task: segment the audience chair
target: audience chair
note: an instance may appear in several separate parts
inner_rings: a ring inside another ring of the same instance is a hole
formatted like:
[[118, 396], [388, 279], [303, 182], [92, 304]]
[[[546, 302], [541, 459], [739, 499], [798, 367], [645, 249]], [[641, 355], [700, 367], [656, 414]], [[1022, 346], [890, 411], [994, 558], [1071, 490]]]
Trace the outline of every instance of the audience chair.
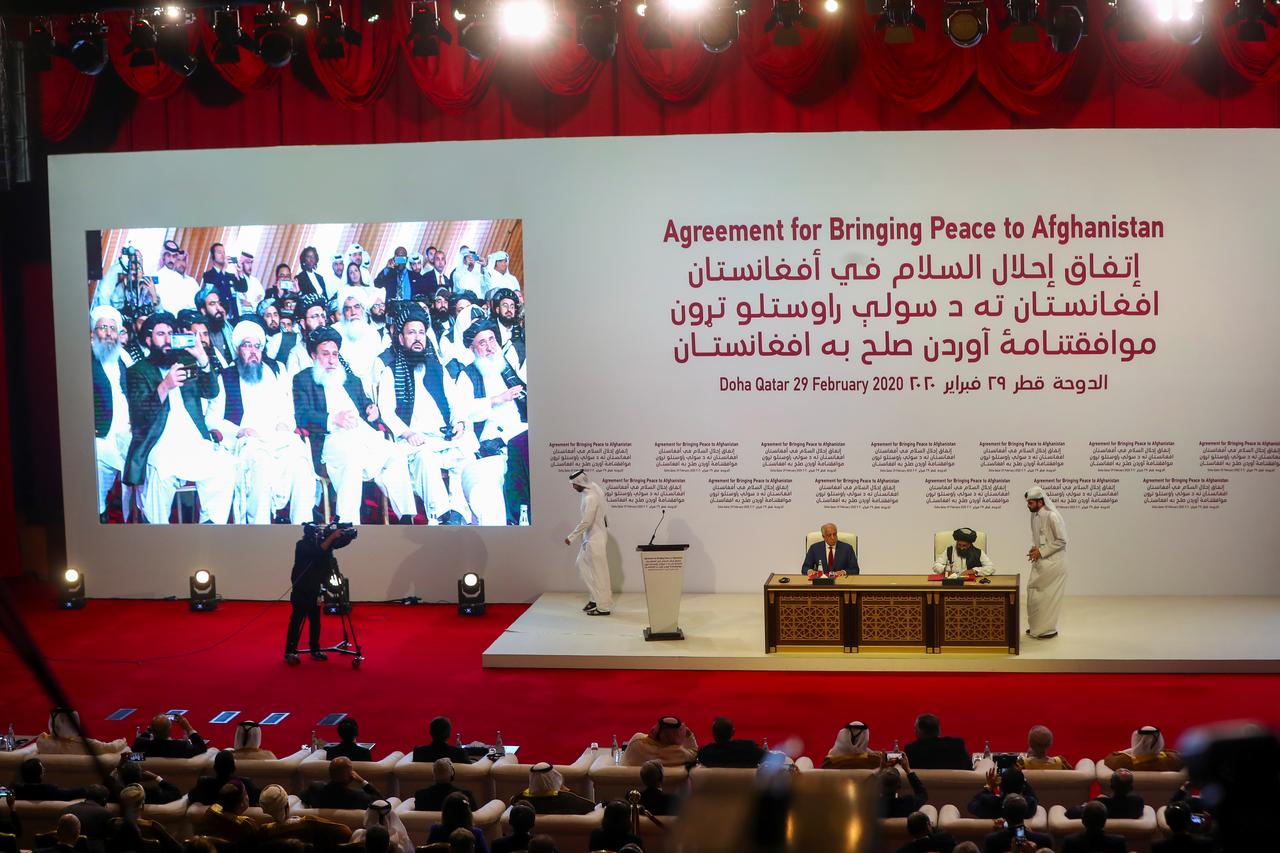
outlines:
[[[1134, 792], [1143, 798], [1146, 803], [1158, 806], [1169, 802], [1180, 786], [1186, 782], [1188, 778], [1185, 769], [1178, 771], [1133, 771], [1134, 783]], [[1096, 779], [1103, 793], [1110, 792], [1110, 781], [1115, 772], [1100, 759], [1096, 764]]]
[[[879, 821], [881, 833], [880, 838], [880, 846], [876, 849], [893, 851], [912, 839], [907, 830], [907, 818], [903, 818], [881, 818]], [[920, 807], [920, 811], [928, 816], [932, 823], [938, 825], [938, 813], [936, 808], [932, 805], [927, 804]], [[988, 828], [992, 822], [987, 820]]]
[[[543, 834], [550, 836], [562, 853], [573, 851], [586, 851], [591, 831], [601, 825], [603, 810], [599, 808], [585, 815], [537, 815], [532, 831], [534, 835]], [[500, 834], [505, 835], [511, 832], [509, 821], [510, 806], [502, 814], [500, 825]]]
[[18, 840], [24, 849], [32, 847], [35, 836], [55, 831], [58, 821], [66, 807], [73, 803], [81, 802], [83, 800], [55, 801], [19, 800], [14, 802], [14, 813], [21, 822], [23, 831]]
[[[458, 787], [471, 790], [478, 802], [486, 802], [495, 797], [494, 780], [492, 774], [494, 763], [487, 756], [469, 765], [455, 764], [455, 777], [454, 784]], [[434, 783], [433, 762], [413, 762], [411, 753], [405, 755], [396, 762], [394, 772], [399, 792], [403, 794], [411, 794]]]
[[120, 762], [120, 753], [107, 753], [99, 755], [96, 759], [88, 754], [59, 754], [39, 755], [33, 752], [29, 757], [39, 757], [45, 768], [45, 779], [56, 781], [61, 786], [71, 788], [103, 783], [102, 770], [113, 772]]
[[[1155, 809], [1148, 805], [1144, 809], [1143, 817], [1136, 819], [1108, 819], [1105, 826], [1105, 832], [1124, 836], [1130, 853], [1149, 853], [1153, 839], [1158, 838]], [[1063, 838], [1068, 835], [1083, 832], [1083, 824], [1081, 820], [1074, 820], [1066, 818], [1066, 808], [1056, 804], [1049, 810], [1049, 832], [1056, 838]]]
[[[354, 771], [386, 796], [396, 796], [411, 795], [416, 789], [404, 791], [398, 789], [395, 773], [396, 764], [405, 757], [404, 752], [394, 751], [378, 761], [355, 761], [351, 763]], [[327, 782], [329, 761], [323, 748], [304, 756], [299, 766], [299, 790], [304, 790], [313, 782]]]
[[[56, 832], [44, 832], [34, 836], [33, 849], [37, 849], [54, 847], [57, 843]], [[87, 853], [88, 849], [88, 840], [86, 836], [79, 835], [73, 848], [81, 853]]]
[[287, 791], [297, 790], [300, 764], [312, 753], [308, 748], [303, 748], [290, 755], [275, 759], [236, 759], [236, 775], [251, 779], [262, 789], [272, 784], [280, 785]]
[[[856, 557], [858, 550], [858, 538], [856, 534], [838, 530], [837, 537], [838, 541], [846, 543], [853, 547]], [[811, 531], [806, 535], [804, 553], [800, 556], [807, 554], [809, 548], [814, 544], [823, 541], [821, 530]]]
[[[614, 765], [609, 752], [605, 752], [592, 763], [589, 773], [593, 788], [594, 798], [597, 802], [608, 802], [612, 800], [626, 800], [627, 793], [632, 790], [641, 790], [643, 786], [640, 780], [640, 767]], [[664, 767], [664, 789], [669, 792], [687, 795], [689, 772], [682, 767]]]
[[[528, 787], [530, 769], [535, 764], [522, 764], [513, 756], [503, 756], [493, 766], [492, 774], [496, 798], [507, 802]], [[593, 799], [593, 788], [589, 774], [592, 764], [605, 750], [586, 748], [572, 764], [555, 764], [554, 768], [562, 775], [565, 783], [573, 792], [589, 799]]]
[[1078, 761], [1073, 770], [1025, 770], [1024, 775], [1036, 793], [1039, 801], [1043, 806], [1061, 805], [1069, 807], [1081, 804], [1089, 799], [1092, 785], [1096, 777], [1096, 769], [1093, 761], [1086, 758]]
[[[928, 802], [938, 808], [948, 804], [954, 805], [963, 813], [972, 797], [986, 785], [986, 770], [988, 765], [980, 765], [978, 770], [955, 770], [915, 769], [914, 771], [926, 788], [928, 796]], [[904, 777], [902, 790], [910, 790]]]
[[0, 853], [19, 853], [20, 850], [16, 836], [10, 833], [0, 833]]
[[155, 773], [176, 786], [180, 790], [189, 792], [194, 786], [201, 775], [212, 774], [213, 760], [219, 750], [210, 747], [204, 754], [190, 758], [171, 758], [155, 757], [147, 758], [143, 763], [143, 769]]
[[672, 816], [658, 816], [661, 825], [642, 817], [640, 821], [639, 832], [646, 853], [661, 853], [665, 850], [674, 849], [674, 844], [669, 845], [669, 840], [673, 842], [677, 831], [678, 817]]
[[[291, 814], [299, 816], [310, 815], [343, 824], [353, 830], [363, 828], [367, 809], [347, 809], [309, 808], [299, 804], [295, 807], [291, 807]], [[393, 809], [401, 804], [398, 798], [387, 798]], [[290, 801], [292, 806], [293, 800], [291, 796]]]
[[10, 779], [16, 778], [19, 772], [20, 765], [28, 758], [39, 757], [46, 763], [46, 775], [52, 779], [58, 777], [49, 776], [47, 759], [54, 756], [47, 756], [39, 755], [34, 738], [31, 743], [12, 751], [0, 751], [0, 780], [5, 780], [6, 785]]
[[[193, 803], [188, 806], [187, 811], [188, 824], [195, 835], [204, 834], [208, 828], [205, 821], [205, 816], [208, 810], [208, 806], [204, 804]], [[272, 822], [272, 818], [265, 813], [261, 808], [256, 806], [248, 808], [244, 815], [257, 825], [262, 826]], [[290, 795], [288, 799], [291, 814], [301, 807], [301, 800], [295, 795]]]
[[[993, 831], [994, 820], [987, 818], [975, 818], [970, 816], [955, 805], [947, 804], [938, 809], [938, 818], [935, 822], [938, 828], [951, 834], [957, 842], [969, 840], [978, 843], [980, 847], [985, 837]], [[1038, 832], [1048, 832], [1048, 815], [1044, 806], [1038, 806], [1035, 815], [1026, 822], [1027, 829]]]
[[[415, 811], [415, 799], [409, 798], [398, 805], [395, 810], [408, 832], [411, 839], [417, 844], [424, 844], [429, 831], [432, 825], [441, 822], [441, 811]], [[506, 806], [502, 800], [493, 799], [473, 811], [473, 825], [481, 830], [489, 841], [498, 836], [498, 824], [504, 813]]]

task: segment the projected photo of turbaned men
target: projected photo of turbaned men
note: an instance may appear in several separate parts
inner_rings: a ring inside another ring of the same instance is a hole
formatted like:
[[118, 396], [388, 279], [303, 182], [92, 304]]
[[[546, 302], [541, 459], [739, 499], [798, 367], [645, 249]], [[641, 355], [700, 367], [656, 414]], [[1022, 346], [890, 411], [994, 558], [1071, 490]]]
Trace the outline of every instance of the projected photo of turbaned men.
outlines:
[[98, 509], [101, 523], [297, 524], [310, 521], [386, 524], [502, 526], [530, 524], [527, 385], [521, 220], [497, 220], [112, 229], [87, 233], [87, 269]]

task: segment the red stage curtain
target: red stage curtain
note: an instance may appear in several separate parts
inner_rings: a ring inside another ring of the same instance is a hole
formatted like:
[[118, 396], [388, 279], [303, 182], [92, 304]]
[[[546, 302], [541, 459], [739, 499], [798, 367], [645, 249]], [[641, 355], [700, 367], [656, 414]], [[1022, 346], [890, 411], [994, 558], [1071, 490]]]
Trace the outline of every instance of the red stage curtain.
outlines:
[[351, 109], [361, 109], [378, 100], [384, 92], [391, 78], [402, 40], [394, 38], [393, 22], [384, 19], [374, 23], [367, 23], [359, 18], [360, 4], [346, 0], [338, 0], [338, 5], [342, 8], [347, 26], [362, 34], [362, 42], [359, 46], [343, 42], [344, 56], [339, 59], [321, 59], [318, 54], [315, 27], [308, 27], [306, 31], [306, 47], [309, 59], [317, 78], [333, 100]]
[[[564, 96], [577, 96], [586, 93], [595, 82], [605, 64], [589, 55], [585, 49], [578, 44], [570, 21], [570, 31], [554, 34], [547, 45], [530, 49], [528, 61], [534, 74], [545, 89], [552, 94]], [[627, 14], [624, 8], [618, 14]]]
[[[1098, 15], [1088, 22], [1091, 36], [1100, 40], [1110, 65], [1122, 79], [1134, 85], [1146, 88], [1157, 88], [1165, 85], [1182, 66], [1190, 50], [1189, 46], [1172, 38], [1162, 27], [1148, 27], [1146, 38], [1139, 41], [1120, 41], [1117, 26], [1106, 26], [1106, 18], [1113, 12], [1103, 3], [1095, 3], [1090, 10]], [[1206, 3], [1206, 15], [1222, 15], [1214, 11], [1213, 3]]]
[[[101, 18], [108, 27], [107, 45], [111, 62], [117, 74], [126, 85], [144, 98], [155, 100], [167, 99], [181, 88], [186, 78], [157, 59], [154, 65], [134, 67], [130, 65], [133, 53], [126, 54], [125, 50], [129, 43], [130, 12], [106, 13]], [[196, 45], [196, 34], [193, 27], [187, 30], [189, 48], [194, 52]]]
[[[200, 12], [196, 25], [206, 54], [210, 63], [220, 76], [238, 90], [245, 93], [272, 85], [278, 78], [282, 69], [267, 66], [252, 50], [239, 49], [239, 62], [221, 65], [213, 63], [214, 49], [216, 39], [212, 28], [213, 12], [207, 10]], [[264, 7], [258, 6], [246, 6], [240, 8], [240, 26], [251, 38], [254, 28], [254, 16]]]
[[849, 11], [847, 2], [841, 13], [834, 15], [826, 14], [818, 0], [810, 0], [808, 9], [819, 17], [820, 23], [816, 30], [797, 26], [801, 41], [800, 45], [784, 46], [774, 44], [774, 32], [764, 33], [764, 27], [771, 14], [771, 4], [760, 2], [752, 4], [750, 11], [740, 18], [739, 42], [747, 63], [769, 86], [786, 95], [794, 95], [810, 90], [831, 71], [840, 46], [851, 43], [848, 28]]
[[1227, 64], [1246, 80], [1256, 83], [1280, 80], [1280, 29], [1265, 26], [1266, 41], [1261, 42], [1240, 42], [1237, 36], [1238, 27], [1227, 28], [1223, 21], [1225, 14], [1232, 8], [1230, 2], [1215, 3], [1205, 0], [1205, 14], [1210, 19], [1207, 23]]
[[408, 3], [396, 3], [393, 10], [393, 39], [402, 46], [402, 54], [418, 87], [426, 98], [439, 109], [451, 114], [458, 114], [479, 103], [490, 86], [497, 62], [497, 56], [478, 62], [458, 46], [458, 30], [452, 14], [452, 4], [447, 0], [439, 0], [439, 12], [442, 22], [452, 37], [452, 44], [440, 46], [440, 55], [436, 57], [415, 57], [406, 42], [410, 25], [410, 12]]
[[624, 50], [636, 72], [646, 85], [667, 102], [680, 102], [693, 99], [704, 91], [715, 69], [718, 57], [705, 49], [690, 25], [678, 23], [669, 26], [673, 47], [648, 50], [643, 44], [645, 27], [657, 25], [658, 18], [649, 19], [640, 17], [628, 3], [620, 7], [621, 28], [620, 49]]
[[39, 100], [40, 130], [45, 140], [59, 142], [67, 138], [81, 122], [88, 108], [98, 78], [79, 73], [69, 62], [57, 59], [52, 63], [52, 71], [31, 75]]
[[990, 12], [990, 30], [976, 48], [977, 76], [982, 85], [1006, 108], [1021, 115], [1036, 115], [1042, 112], [1064, 81], [1074, 65], [1078, 52], [1060, 53], [1053, 50], [1042, 28], [1038, 28], [1040, 38], [1034, 42], [1015, 42], [1011, 40], [1012, 29], [1001, 30], [999, 24], [1008, 17], [1006, 9], [1001, 5]]
[[916, 10], [926, 22], [926, 30], [913, 29], [914, 41], [906, 44], [886, 44], [885, 31], [876, 29], [877, 16], [859, 13], [854, 26], [863, 62], [877, 90], [887, 97], [916, 112], [930, 112], [949, 102], [972, 77], [976, 64], [974, 51], [957, 48], [944, 33], [940, 24], [942, 13], [942, 0], [919, 0]]

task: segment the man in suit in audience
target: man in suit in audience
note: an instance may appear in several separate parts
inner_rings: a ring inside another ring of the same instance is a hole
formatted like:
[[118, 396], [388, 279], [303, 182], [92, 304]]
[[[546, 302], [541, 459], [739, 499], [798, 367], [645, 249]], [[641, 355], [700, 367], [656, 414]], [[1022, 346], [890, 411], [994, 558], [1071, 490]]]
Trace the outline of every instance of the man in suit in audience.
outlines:
[[311, 784], [300, 797], [306, 806], [314, 808], [365, 809], [375, 800], [384, 799], [383, 795], [371, 784], [358, 775], [352, 767], [350, 759], [339, 757], [329, 762], [329, 782], [325, 783], [316, 782]]
[[1152, 853], [1212, 853], [1217, 847], [1213, 838], [1207, 835], [1192, 834], [1192, 810], [1184, 803], [1176, 802], [1170, 804], [1165, 810], [1165, 821], [1171, 833], [1169, 838], [1154, 842], [1151, 849]]
[[62, 813], [73, 815], [79, 820], [80, 833], [90, 840], [92, 848], [94, 842], [98, 842], [95, 850], [103, 849], [101, 844], [107, 823], [114, 815], [107, 807], [109, 793], [106, 787], [100, 784], [86, 786], [84, 800], [67, 806]]
[[940, 722], [937, 716], [930, 714], [922, 714], [916, 718], [915, 727], [916, 740], [906, 745], [904, 751], [911, 764], [918, 769], [952, 769], [969, 770], [973, 768], [972, 759], [962, 738], [949, 736], [941, 736]]
[[950, 834], [935, 829], [926, 814], [917, 811], [910, 814], [907, 818], [907, 830], [913, 839], [900, 847], [895, 853], [952, 853], [956, 843]]
[[1026, 800], [1029, 808], [1028, 819], [1033, 817], [1038, 807], [1038, 802], [1035, 792], [1026, 780], [1023, 771], [1016, 767], [1010, 767], [1000, 775], [993, 766], [987, 772], [986, 783], [981, 791], [973, 797], [967, 808], [973, 817], [995, 819], [1001, 815], [1004, 798], [1011, 794], [1019, 794]]
[[677, 815], [682, 803], [682, 797], [663, 791], [664, 770], [662, 762], [657, 759], [651, 759], [641, 766], [640, 779], [644, 787], [641, 791], [640, 805], [657, 817]]
[[[150, 757], [181, 758], [191, 758], [204, 754], [207, 749], [206, 742], [193, 728], [185, 716], [179, 715], [172, 718], [165, 714], [157, 714], [152, 720], [149, 729], [137, 738], [132, 747], [132, 751]], [[185, 736], [181, 738], [172, 738], [172, 729], [175, 722], [183, 731]]]
[[838, 529], [834, 523], [826, 523], [821, 526], [822, 542], [815, 543], [808, 549], [802, 567], [802, 573], [812, 576], [821, 571], [840, 577], [848, 575], [858, 575], [860, 571], [855, 551], [850, 544], [838, 540]]
[[418, 811], [440, 811], [445, 798], [451, 793], [458, 792], [464, 795], [471, 806], [475, 808], [475, 799], [471, 791], [457, 787], [453, 783], [456, 773], [453, 762], [448, 758], [436, 759], [433, 765], [433, 774], [434, 784], [415, 792], [414, 796], [415, 804], [414, 808]]
[[40, 759], [35, 757], [24, 760], [20, 766], [20, 783], [14, 787], [13, 792], [18, 801], [63, 801], [83, 798], [86, 791], [82, 788], [64, 788], [43, 781], [44, 766]]
[[247, 794], [249, 805], [257, 805], [260, 795], [260, 788], [250, 779], [236, 776], [236, 762], [234, 750], [225, 748], [215, 755], [213, 766], [213, 775], [202, 775], [188, 795], [189, 802], [210, 805], [216, 803], [220, 792], [227, 783], [233, 782], [242, 786]]
[[58, 820], [55, 833], [55, 844], [51, 846], [42, 848], [36, 848], [35, 853], [77, 853], [76, 845], [81, 833], [81, 828], [79, 820], [75, 815], [63, 813]]
[[354, 718], [346, 717], [337, 724], [337, 731], [339, 738], [339, 743], [326, 746], [326, 757], [330, 760], [340, 757], [344, 757], [353, 761], [372, 761], [372, 755], [370, 750], [359, 745], [356, 741], [359, 731], [357, 722]]
[[734, 768], [756, 768], [766, 755], [764, 749], [753, 740], [743, 739], [734, 739], [735, 730], [731, 721], [724, 716], [714, 719], [712, 727], [713, 742], [702, 746], [698, 753], [698, 762], [707, 767]]
[[1107, 807], [1097, 800], [1084, 805], [1082, 820], [1085, 831], [1067, 836], [1063, 848], [1063, 853], [1125, 853], [1127, 847], [1125, 837], [1104, 832], [1107, 821]]
[[1009, 853], [1015, 841], [1024, 839], [1035, 845], [1037, 849], [1041, 847], [1052, 848], [1053, 844], [1051, 837], [1045, 834], [1026, 829], [1024, 825], [1027, 806], [1025, 799], [1015, 794], [1005, 798], [1003, 808], [1004, 827], [986, 835], [983, 845], [983, 853]]
[[[1137, 819], [1143, 817], [1145, 806], [1143, 798], [1133, 793], [1134, 778], [1131, 770], [1122, 769], [1114, 772], [1110, 780], [1111, 794], [1100, 794], [1094, 801], [1103, 804], [1110, 819]], [[1087, 803], [1067, 809], [1066, 816], [1072, 819], [1082, 819]]]
[[138, 785], [144, 792], [144, 800], [146, 804], [156, 805], [174, 802], [182, 797], [181, 791], [174, 785], [157, 774], [143, 769], [143, 763], [126, 759], [121, 760], [117, 768], [108, 780], [109, 801], [119, 802], [119, 795], [124, 788], [133, 785]]
[[455, 764], [471, 764], [474, 760], [460, 747], [448, 743], [452, 730], [450, 719], [439, 715], [429, 723], [430, 744], [415, 746], [412, 753], [412, 760], [416, 763], [433, 762], [440, 758], [448, 758]]
[[527, 803], [518, 803], [511, 807], [508, 819], [511, 833], [490, 842], [490, 853], [516, 853], [527, 850], [532, 837], [531, 833], [536, 819], [536, 811]]
[[[877, 773], [880, 793], [878, 813], [881, 818], [904, 818], [917, 811], [928, 801], [927, 791], [919, 777], [911, 770], [909, 757], [904, 755], [895, 766], [885, 766]], [[900, 793], [903, 773], [913, 791], [910, 795]]]

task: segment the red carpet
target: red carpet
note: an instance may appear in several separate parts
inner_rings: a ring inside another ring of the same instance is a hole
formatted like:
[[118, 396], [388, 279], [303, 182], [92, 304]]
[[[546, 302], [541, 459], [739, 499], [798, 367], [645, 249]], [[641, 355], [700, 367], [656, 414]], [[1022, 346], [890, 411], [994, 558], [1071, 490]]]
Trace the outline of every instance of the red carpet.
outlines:
[[[873, 748], [910, 738], [914, 715], [924, 710], [940, 714], [945, 732], [964, 736], [975, 750], [989, 737], [995, 750], [1019, 749], [1029, 726], [1043, 722], [1056, 732], [1055, 750], [1073, 759], [1127, 747], [1131, 728], [1146, 723], [1160, 725], [1172, 745], [1187, 726], [1224, 719], [1253, 718], [1280, 724], [1280, 675], [850, 674], [481, 669], [481, 652], [525, 607], [497, 604], [482, 618], [460, 618], [450, 606], [357, 605], [353, 615], [369, 660], [357, 671], [343, 658], [288, 669], [281, 659], [288, 604], [225, 601], [215, 614], [192, 614], [184, 601], [91, 600], [84, 611], [59, 612], [44, 589], [23, 584], [18, 592], [27, 624], [94, 737], [129, 736], [155, 712], [188, 707], [193, 724], [217, 746], [228, 745], [232, 728], [206, 722], [221, 709], [241, 710], [241, 719], [260, 719], [271, 711], [290, 711], [286, 722], [265, 732], [264, 745], [282, 756], [304, 742], [324, 712], [349, 712], [362, 723], [362, 740], [377, 740], [376, 755], [424, 742], [427, 721], [436, 714], [449, 715], [465, 739], [490, 739], [499, 728], [507, 744], [520, 744], [523, 760], [569, 760], [593, 739], [605, 747], [614, 733], [623, 739], [665, 713], [678, 714], [703, 741], [716, 714], [730, 715], [743, 736], [779, 743], [797, 735], [809, 756], [825, 755], [839, 726], [853, 718], [870, 724]], [[20, 734], [41, 731], [49, 704], [7, 644], [0, 651], [0, 727], [12, 721]], [[106, 722], [103, 717], [119, 707], [138, 707], [140, 711], [123, 722]], [[326, 643], [338, 629], [336, 618], [326, 617]]]

